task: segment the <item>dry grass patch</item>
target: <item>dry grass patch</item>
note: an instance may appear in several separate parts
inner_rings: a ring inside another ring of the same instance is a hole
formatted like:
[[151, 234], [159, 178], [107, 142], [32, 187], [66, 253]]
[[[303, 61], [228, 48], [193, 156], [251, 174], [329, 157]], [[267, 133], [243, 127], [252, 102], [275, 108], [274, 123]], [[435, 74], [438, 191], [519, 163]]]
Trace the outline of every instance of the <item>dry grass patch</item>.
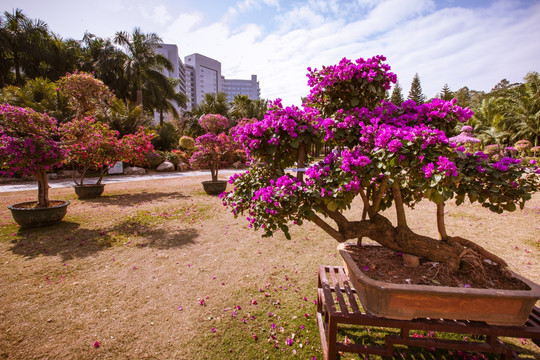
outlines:
[[[246, 221], [234, 218], [218, 199], [204, 194], [200, 182], [207, 178], [195, 177], [107, 185], [103, 197], [95, 200], [77, 200], [71, 188], [51, 189], [51, 199], [67, 199], [71, 201], [65, 221], [53, 227], [22, 231], [14, 225], [6, 206], [10, 204], [34, 199], [35, 191], [0, 194], [0, 275], [3, 281], [0, 297], [0, 359], [255, 359], [322, 358], [315, 319], [316, 268], [320, 264], [338, 265], [342, 262], [337, 256], [336, 243], [314, 226], [294, 227], [291, 242], [279, 235], [267, 240], [248, 228]], [[501, 217], [476, 206], [448, 207], [449, 214], [464, 214], [446, 217], [451, 234], [465, 234], [506, 259], [514, 271], [540, 283], [540, 195], [537, 194], [524, 211]], [[434, 236], [435, 208], [421, 202], [410, 219], [412, 229]], [[402, 358], [452, 358], [447, 351], [434, 353], [412, 349]], [[539, 348], [518, 343], [518, 349], [531, 358], [540, 356]]]

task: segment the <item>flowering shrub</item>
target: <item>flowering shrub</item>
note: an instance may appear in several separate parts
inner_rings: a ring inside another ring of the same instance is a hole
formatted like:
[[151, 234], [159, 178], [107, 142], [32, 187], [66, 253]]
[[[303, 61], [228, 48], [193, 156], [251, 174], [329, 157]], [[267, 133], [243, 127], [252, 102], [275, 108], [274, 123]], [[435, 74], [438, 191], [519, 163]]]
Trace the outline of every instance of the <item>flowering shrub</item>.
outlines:
[[219, 114], [204, 114], [199, 120], [199, 125], [208, 132], [215, 133], [213, 134], [218, 134], [224, 131], [229, 127], [229, 123], [228, 119], [223, 116]]
[[514, 148], [521, 153], [525, 155], [526, 155], [527, 151], [532, 148], [532, 144], [530, 141], [526, 140], [519, 140], [514, 146]]
[[58, 90], [62, 93], [68, 96], [70, 103], [76, 110], [78, 119], [87, 116], [95, 116], [97, 111], [101, 111], [109, 107], [114, 100], [114, 96], [107, 86], [101, 80], [97, 79], [91, 74], [84, 72], [69, 73], [58, 80]]
[[84, 179], [87, 173], [90, 169], [94, 169], [98, 170], [100, 174], [96, 184], [100, 184], [105, 173], [111, 165], [118, 161], [142, 164], [145, 158], [145, 154], [153, 150], [151, 143], [151, 137], [144, 132], [143, 128], [140, 128], [138, 132], [134, 134], [127, 135], [121, 139], [118, 138], [118, 132], [114, 130], [109, 129], [108, 125], [101, 123], [90, 117], [86, 117], [81, 119], [75, 119], [61, 126], [61, 131], [63, 136], [63, 140], [67, 147], [67, 154], [66, 161], [78, 165], [81, 171], [80, 180], [74, 179], [77, 185], [84, 185]]
[[[503, 260], [470, 241], [460, 237], [448, 236], [444, 223], [444, 203], [454, 198], [458, 205], [465, 201], [478, 202], [495, 212], [511, 211], [523, 205], [539, 187], [537, 168], [508, 157], [493, 162], [485, 152], [470, 153], [457, 141], [450, 141], [446, 134], [472, 117], [472, 111], [458, 106], [455, 99], [451, 101], [436, 99], [420, 106], [410, 100], [398, 105], [381, 99], [396, 77], [380, 55], [370, 59], [343, 60], [337, 65], [312, 70], [308, 68], [308, 82], [311, 90], [303, 107], [283, 107], [279, 99], [271, 103], [269, 111], [261, 121], [243, 123], [234, 130], [234, 138], [244, 146], [252, 161], [259, 163], [246, 173], [230, 178], [235, 190], [222, 195], [224, 205], [230, 206], [234, 215], [246, 214], [251, 227], [264, 230], [267, 237], [280, 229], [289, 238], [289, 223], [300, 224], [306, 220], [312, 221], [339, 242], [367, 237], [391, 249], [447, 264], [450, 270], [457, 269], [464, 254], [473, 253], [505, 265]], [[424, 198], [435, 203], [439, 240], [417, 234], [408, 228], [404, 207], [412, 207]], [[317, 142], [336, 147], [327, 157], [294, 176], [284, 171], [289, 166], [305, 167], [308, 146]], [[363, 219], [351, 221], [342, 213], [351, 207], [356, 196], [363, 202]], [[381, 215], [381, 211], [394, 206], [397, 217], [397, 227]]]
[[50, 203], [48, 192], [48, 184], [47, 171], [61, 165], [65, 157], [65, 152], [60, 143], [56, 140], [58, 135], [57, 120], [45, 114], [36, 112], [31, 109], [2, 104], [0, 108], [0, 172], [3, 176], [12, 177], [18, 175], [35, 175], [38, 182], [38, 200], [37, 207], [48, 207]]
[[190, 160], [190, 164], [195, 168], [205, 168], [210, 169], [211, 173], [212, 181], [218, 181], [218, 172], [220, 168], [226, 164], [226, 158], [233, 149], [230, 137], [224, 133], [217, 135], [210, 132], [198, 137], [195, 142], [195, 147], [199, 149], [195, 152], [194, 152]]
[[491, 144], [493, 145], [489, 145], [485, 146], [484, 151], [485, 154], [489, 156], [492, 156], [497, 154], [500, 152], [500, 148], [499, 145], [495, 144]]

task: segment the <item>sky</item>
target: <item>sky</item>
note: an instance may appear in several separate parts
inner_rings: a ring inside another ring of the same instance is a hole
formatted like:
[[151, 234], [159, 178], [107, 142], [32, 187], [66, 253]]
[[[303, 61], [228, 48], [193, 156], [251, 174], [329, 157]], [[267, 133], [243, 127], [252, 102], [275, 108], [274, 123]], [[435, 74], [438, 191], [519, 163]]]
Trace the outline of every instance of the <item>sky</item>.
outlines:
[[488, 91], [504, 78], [512, 82], [521, 82], [528, 71], [540, 71], [540, 0], [534, 0], [308, 0], [97, 0], [78, 2], [63, 0], [0, 0], [1, 12], [20, 8], [29, 18], [45, 20], [51, 31], [64, 38], [81, 39], [86, 31], [101, 37], [113, 37], [117, 31], [132, 31], [136, 26], [146, 33], [156, 33], [168, 44], [177, 44], [181, 60], [191, 53], [198, 53], [222, 62], [222, 75], [231, 79], [248, 79], [255, 73], [260, 83], [261, 97], [272, 100], [280, 97], [286, 105], [300, 105], [302, 97], [309, 93], [306, 76], [308, 67], [317, 68], [338, 63], [344, 57], [352, 60], [383, 54], [398, 79], [406, 98], [415, 72], [419, 74], [424, 96], [435, 97], [447, 83], [453, 91], [465, 86], [475, 90]]

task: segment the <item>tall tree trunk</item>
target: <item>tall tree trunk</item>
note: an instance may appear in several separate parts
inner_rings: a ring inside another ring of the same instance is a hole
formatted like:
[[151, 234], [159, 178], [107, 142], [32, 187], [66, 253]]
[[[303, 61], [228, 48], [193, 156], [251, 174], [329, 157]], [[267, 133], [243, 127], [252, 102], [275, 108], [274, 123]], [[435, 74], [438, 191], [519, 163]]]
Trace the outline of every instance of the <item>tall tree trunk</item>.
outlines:
[[35, 174], [38, 184], [38, 202], [36, 207], [50, 207], [49, 193], [49, 189], [48, 180], [47, 174], [45, 170], [37, 170]]
[[143, 106], [143, 102], [142, 89], [137, 89], [136, 92], [136, 103], [137, 105], [142, 107]]

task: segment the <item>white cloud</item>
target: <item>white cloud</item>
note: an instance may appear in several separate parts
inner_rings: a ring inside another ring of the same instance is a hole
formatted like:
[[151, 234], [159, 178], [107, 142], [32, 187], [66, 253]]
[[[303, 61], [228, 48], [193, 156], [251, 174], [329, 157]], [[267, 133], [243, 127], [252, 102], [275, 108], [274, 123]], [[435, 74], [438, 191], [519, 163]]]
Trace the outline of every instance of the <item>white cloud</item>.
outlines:
[[[289, 30], [285, 32], [278, 30], [265, 33], [260, 25], [248, 24], [233, 31], [225, 21], [206, 26], [201, 26], [202, 14], [184, 14], [168, 27], [164, 40], [178, 44], [182, 56], [197, 52], [222, 62], [222, 73], [229, 78], [248, 78], [252, 74], [257, 74], [261, 85], [262, 97], [272, 99], [280, 97], [287, 103], [300, 103], [300, 97], [307, 95], [306, 68], [334, 64], [344, 57], [352, 59], [384, 54], [399, 77], [404, 93], [408, 93], [410, 82], [414, 73], [419, 72], [425, 96], [434, 96], [446, 82], [454, 90], [466, 85], [473, 89], [488, 90], [503, 78], [518, 82], [529, 70], [539, 70], [540, 46], [540, 5], [529, 5], [529, 9], [520, 9], [511, 3], [499, 3], [484, 9], [450, 8], [435, 10], [432, 0], [416, 0], [362, 1], [344, 10], [336, 1], [307, 0], [308, 2], [295, 6], [288, 12], [279, 11], [274, 20], [289, 21]], [[262, 1], [243, 2], [254, 6]]]

